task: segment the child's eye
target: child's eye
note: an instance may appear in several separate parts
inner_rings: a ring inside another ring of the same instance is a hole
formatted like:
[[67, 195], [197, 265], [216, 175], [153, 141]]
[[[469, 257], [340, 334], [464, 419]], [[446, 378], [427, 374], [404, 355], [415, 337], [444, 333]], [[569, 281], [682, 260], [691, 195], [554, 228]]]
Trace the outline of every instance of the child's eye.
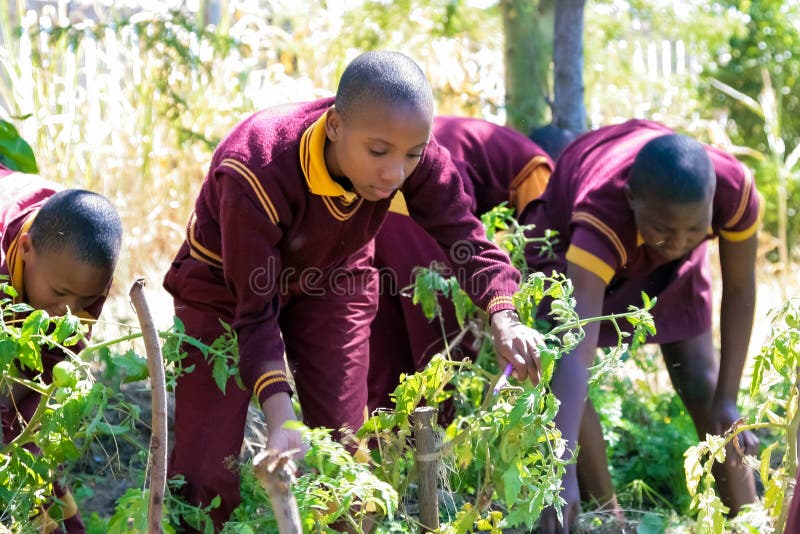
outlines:
[[386, 153], [385, 151], [370, 149], [369, 150], [369, 151], [372, 155], [379, 156], [385, 155]]
[[407, 157], [413, 159], [418, 159], [422, 157], [422, 156], [421, 152], [420, 154], [408, 154]]

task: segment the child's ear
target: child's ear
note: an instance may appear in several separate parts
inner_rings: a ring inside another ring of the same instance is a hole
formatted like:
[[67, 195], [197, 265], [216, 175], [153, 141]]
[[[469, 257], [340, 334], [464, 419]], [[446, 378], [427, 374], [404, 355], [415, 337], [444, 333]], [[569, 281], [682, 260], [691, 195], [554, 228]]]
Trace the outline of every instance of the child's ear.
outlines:
[[26, 232], [19, 236], [19, 241], [18, 245], [21, 249], [23, 256], [24, 257], [32, 253], [33, 253], [34, 249], [31, 236]]
[[326, 135], [329, 140], [333, 142], [337, 140], [341, 126], [341, 117], [335, 107], [330, 107], [326, 113], [327, 114], [326, 123]]

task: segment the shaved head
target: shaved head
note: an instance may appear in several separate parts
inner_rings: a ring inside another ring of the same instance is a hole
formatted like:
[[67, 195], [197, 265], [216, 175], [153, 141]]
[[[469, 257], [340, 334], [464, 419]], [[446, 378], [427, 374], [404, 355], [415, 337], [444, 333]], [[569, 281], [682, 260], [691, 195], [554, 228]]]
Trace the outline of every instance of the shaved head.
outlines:
[[638, 153], [630, 170], [628, 183], [633, 197], [662, 198], [669, 203], [682, 204], [695, 203], [710, 200], [713, 196], [716, 185], [716, 173], [712, 162], [703, 145], [690, 137], [678, 134], [671, 134], [652, 139]]
[[396, 106], [409, 106], [432, 116], [434, 107], [433, 93], [425, 74], [414, 61], [402, 53], [389, 51], [371, 51], [359, 55], [347, 66], [340, 79], [335, 99], [335, 108], [344, 120], [366, 104], [374, 104]]
[[122, 235], [122, 224], [118, 213], [109, 200], [100, 194], [80, 189], [69, 189], [54, 194], [41, 207], [33, 222], [29, 231], [33, 244], [39, 252], [46, 252], [68, 250], [80, 261], [93, 266], [114, 271], [119, 253]]

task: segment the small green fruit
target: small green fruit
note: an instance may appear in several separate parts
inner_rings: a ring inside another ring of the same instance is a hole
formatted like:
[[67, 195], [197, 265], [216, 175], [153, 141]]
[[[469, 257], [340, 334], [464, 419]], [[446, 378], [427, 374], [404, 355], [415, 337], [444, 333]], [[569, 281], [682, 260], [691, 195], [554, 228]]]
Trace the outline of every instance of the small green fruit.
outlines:
[[52, 371], [53, 383], [57, 388], [72, 387], [77, 383], [76, 368], [70, 361], [61, 361], [54, 366]]
[[59, 404], [63, 404], [69, 396], [68, 390], [62, 387], [55, 390], [54, 397], [55, 401]]

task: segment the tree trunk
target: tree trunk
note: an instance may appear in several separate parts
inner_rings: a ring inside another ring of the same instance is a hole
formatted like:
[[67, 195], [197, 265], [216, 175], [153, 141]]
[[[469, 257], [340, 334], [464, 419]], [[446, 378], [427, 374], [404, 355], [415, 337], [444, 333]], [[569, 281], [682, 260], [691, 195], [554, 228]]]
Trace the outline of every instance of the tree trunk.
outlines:
[[549, 60], [552, 42], [552, 24], [553, 0], [501, 0], [500, 4], [503, 20], [505, 39], [505, 72], [507, 125], [527, 134], [534, 128], [547, 122], [547, 111], [549, 98], [548, 83]]
[[586, 114], [584, 100], [583, 65], [583, 18], [585, 0], [559, 0], [556, 5], [553, 50], [554, 72], [554, 98], [552, 112], [554, 125], [577, 134], [586, 131]]

